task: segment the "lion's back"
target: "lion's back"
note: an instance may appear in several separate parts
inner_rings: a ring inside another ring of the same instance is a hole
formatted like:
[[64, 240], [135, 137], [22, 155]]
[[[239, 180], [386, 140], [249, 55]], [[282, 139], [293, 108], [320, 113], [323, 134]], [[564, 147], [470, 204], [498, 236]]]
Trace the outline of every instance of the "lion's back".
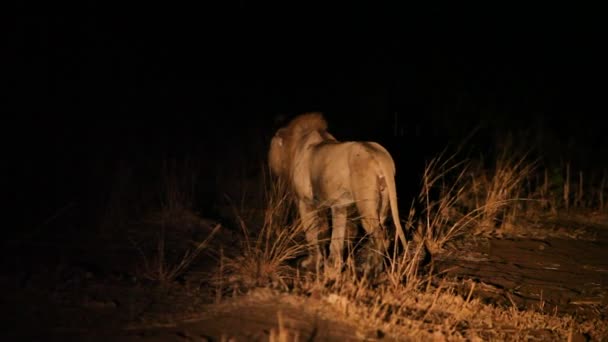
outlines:
[[321, 145], [315, 148], [311, 159], [310, 172], [313, 190], [319, 200], [324, 200], [331, 204], [346, 203], [355, 199], [351, 189], [364, 188], [375, 189], [378, 176], [382, 174], [381, 162], [385, 157], [383, 151], [364, 142], [343, 142], [341, 143], [330, 143]]

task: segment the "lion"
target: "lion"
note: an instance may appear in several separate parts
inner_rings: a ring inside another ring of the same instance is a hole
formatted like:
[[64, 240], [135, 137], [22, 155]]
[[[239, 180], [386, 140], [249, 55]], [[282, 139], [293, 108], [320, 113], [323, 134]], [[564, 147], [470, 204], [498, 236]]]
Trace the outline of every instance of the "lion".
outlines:
[[331, 211], [331, 240], [329, 250], [329, 264], [340, 268], [342, 264], [345, 237], [347, 233], [347, 208], [354, 206], [359, 215], [362, 226], [369, 237], [372, 248], [376, 251], [365, 266], [367, 270], [377, 271], [383, 267], [381, 258], [388, 246], [384, 225], [390, 207], [392, 220], [399, 238], [404, 247], [407, 243], [399, 218], [395, 180], [395, 167], [393, 159], [387, 150], [378, 143], [369, 141], [339, 141], [327, 131], [327, 122], [321, 112], [311, 112], [298, 115], [285, 126], [277, 130], [270, 143], [268, 158], [271, 173], [277, 178], [286, 181], [296, 200], [301, 221], [304, 226], [306, 239], [310, 247], [308, 255], [300, 265], [309, 269], [315, 264], [318, 270], [321, 253], [319, 235], [328, 229], [327, 218], [322, 214]]

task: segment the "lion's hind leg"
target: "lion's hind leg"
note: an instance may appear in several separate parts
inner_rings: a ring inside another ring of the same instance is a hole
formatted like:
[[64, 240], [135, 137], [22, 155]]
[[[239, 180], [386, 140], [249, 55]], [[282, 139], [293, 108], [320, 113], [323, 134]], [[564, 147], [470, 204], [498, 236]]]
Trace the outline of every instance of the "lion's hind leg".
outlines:
[[373, 198], [357, 202], [357, 207], [361, 217], [361, 224], [365, 231], [367, 238], [368, 238], [364, 246], [364, 262], [363, 269], [364, 273], [372, 275], [378, 275], [383, 269], [383, 262], [387, 252], [388, 244], [386, 233], [383, 223], [387, 212], [387, 206], [383, 205], [384, 200], [379, 204], [378, 197], [373, 196]]

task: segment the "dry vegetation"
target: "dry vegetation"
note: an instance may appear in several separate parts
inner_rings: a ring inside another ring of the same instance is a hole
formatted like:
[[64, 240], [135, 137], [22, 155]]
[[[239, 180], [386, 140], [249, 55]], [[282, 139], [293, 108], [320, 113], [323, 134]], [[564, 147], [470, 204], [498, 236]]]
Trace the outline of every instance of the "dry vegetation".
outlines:
[[419, 216], [419, 223], [417, 230], [423, 232], [435, 252], [440, 250], [445, 243], [463, 234], [491, 234], [513, 222], [517, 214], [516, 210], [522, 202], [530, 199], [522, 196], [524, 183], [533, 174], [535, 163], [528, 162], [525, 156], [511, 155], [505, 151], [497, 159], [494, 166], [489, 171], [471, 161], [455, 161], [455, 155], [445, 158], [443, 153], [429, 162], [425, 167], [422, 182], [422, 190], [418, 199], [422, 204], [422, 211]]
[[267, 195], [267, 209], [265, 209], [261, 227], [250, 228], [235, 209], [235, 215], [238, 219], [242, 235], [239, 244], [238, 253], [233, 256], [225, 256], [223, 252], [221, 254], [219, 271], [215, 278], [216, 285], [220, 288], [219, 293], [226, 287], [236, 291], [257, 286], [271, 285], [285, 289], [294, 282], [296, 276], [295, 271], [290, 262], [304, 253], [307, 247], [302, 241], [303, 227], [298, 220], [292, 220], [290, 199], [283, 185], [271, 185], [271, 189]]
[[[450, 243], [475, 237], [517, 235], [524, 230], [517, 222], [522, 218], [535, 218], [578, 207], [591, 208], [596, 211], [605, 211], [605, 178], [591, 177], [597, 184], [586, 184], [580, 171], [575, 179], [568, 164], [564, 164], [564, 177], [551, 176], [552, 172], [525, 154], [506, 149], [489, 166], [478, 160], [463, 159], [457, 154], [441, 154], [427, 163], [421, 181], [420, 192], [403, 223], [415, 231], [415, 238], [403, 251], [393, 247], [385, 257], [385, 272], [380, 278], [369, 279], [357, 272], [356, 253], [350, 249], [344, 271], [336, 277], [318, 271], [313, 274], [300, 272], [297, 263], [306, 250], [303, 228], [298, 219], [289, 192], [283, 184], [264, 181], [268, 190], [265, 196], [265, 209], [258, 219], [240, 214], [239, 209], [233, 208], [238, 228], [237, 246], [215, 248], [214, 239], [223, 228], [219, 225], [213, 226], [202, 239], [181, 246], [181, 252], [166, 253], [167, 232], [171, 234], [200, 219], [192, 209], [193, 193], [191, 173], [176, 173], [176, 165], [165, 168], [163, 189], [159, 209], [147, 216], [146, 225], [156, 229], [155, 248], [141, 248], [140, 276], [165, 286], [185, 274], [205, 249], [214, 253], [216, 266], [208, 281], [215, 294], [215, 303], [221, 304], [231, 298], [239, 298], [258, 289], [272, 289], [276, 298], [288, 297], [292, 300], [316, 300], [332, 308], [335, 318], [355, 323], [364, 330], [376, 332], [374, 338], [385, 336], [416, 340], [566, 340], [584, 334], [600, 339], [608, 336], [607, 322], [596, 320], [578, 320], [571, 315], [546, 311], [542, 306], [522, 308], [516, 305], [504, 306], [483, 301], [477, 294], [483, 283], [455, 278], [435, 271], [432, 264], [422, 265], [426, 247], [434, 255], [441, 254]], [[281, 312], [277, 312], [278, 325], [270, 330], [270, 341], [296, 341], [302, 339], [297, 330], [285, 328]]]
[[[402, 223], [414, 231], [414, 239], [403, 249], [394, 235], [385, 259], [385, 270], [379, 277], [369, 278], [360, 272], [359, 236], [348, 244], [345, 266], [341, 273], [326, 272], [326, 266], [310, 274], [299, 269], [298, 264], [308, 248], [293, 200], [285, 186], [263, 179], [260, 185], [267, 190], [264, 199], [249, 205], [246, 199], [233, 208], [231, 223], [218, 224], [204, 219], [194, 210], [196, 169], [189, 163], [167, 162], [162, 169], [160, 193], [155, 202], [145, 207], [132, 196], [116, 205], [104, 222], [105, 236], [110, 247], [131, 245], [123, 249], [101, 248], [95, 256], [104, 261], [117, 251], [123, 253], [108, 261], [110, 271], [120, 262], [120, 273], [114, 278], [92, 269], [61, 266], [54, 273], [68, 280], [56, 281], [46, 273], [24, 277], [31, 288], [18, 296], [7, 295], [3, 300], [17, 302], [19, 298], [32, 298], [32, 310], [31, 322], [38, 322], [41, 298], [51, 298], [47, 304], [49, 329], [76, 329], [90, 335], [82, 325], [98, 330], [100, 324], [118, 327], [118, 334], [156, 329], [196, 321], [204, 332], [230, 340], [235, 334], [227, 316], [214, 316], [217, 311], [236, 307], [238, 328], [264, 330], [261, 338], [276, 341], [326, 340], [293, 323], [294, 317], [313, 326], [318, 318], [338, 333], [364, 340], [576, 340], [587, 336], [597, 341], [608, 338], [603, 284], [594, 284], [592, 290], [567, 298], [575, 310], [560, 310], [549, 300], [519, 301], [515, 287], [525, 285], [526, 279], [516, 278], [501, 289], [479, 278], [449, 272], [436, 261], [467, 253], [461, 247], [471, 241], [510, 238], [528, 234], [538, 240], [532, 225], [522, 223], [569, 211], [569, 215], [582, 208], [597, 213], [606, 213], [604, 177], [583, 174], [565, 162], [560, 173], [525, 155], [505, 149], [493, 162], [464, 158], [456, 154], [443, 153], [426, 163], [419, 191]], [[259, 314], [264, 327], [260, 329], [246, 315]], [[122, 180], [119, 198], [123, 198], [132, 182]], [[568, 239], [573, 231], [552, 232]], [[206, 326], [200, 323], [206, 314], [211, 317]], [[80, 310], [79, 320], [74, 318], [74, 307]], [[509, 272], [515, 268], [499, 268], [498, 272]], [[568, 275], [576, 282], [580, 272]], [[51, 286], [36, 280], [51, 279]], [[240, 305], [253, 302], [244, 312]], [[56, 314], [67, 304], [64, 316]], [[264, 302], [255, 301], [264, 292]], [[583, 306], [589, 315], [579, 315]], [[101, 245], [96, 236], [92, 245]], [[428, 251], [434, 257], [427, 263]], [[403, 207], [407, 199], [400, 198]]]
[[202, 241], [185, 240], [181, 237], [177, 236], [180, 240], [179, 246], [167, 246], [168, 241], [175, 240], [177, 234], [188, 229], [196, 228], [200, 220], [198, 216], [193, 210], [195, 187], [196, 171], [186, 160], [181, 166], [174, 160], [165, 160], [162, 165], [161, 172], [161, 185], [158, 209], [150, 212], [142, 222], [153, 231], [151, 232], [146, 231], [142, 239], [157, 242], [154, 248], [141, 247], [132, 240], [141, 258], [141, 264], [138, 270], [138, 277], [159, 283], [164, 286], [169, 284], [186, 273], [192, 264], [204, 250], [208, 248], [213, 238], [222, 227], [218, 224], [214, 226]]
[[[256, 237], [252, 238], [245, 222], [240, 221], [244, 237], [240, 256], [223, 257], [216, 284], [225, 289], [237, 287], [240, 291], [263, 287], [277, 288], [283, 293], [295, 296], [319, 298], [340, 311], [344, 319], [389, 335], [411, 338], [415, 340], [530, 340], [565, 340], [584, 333], [596, 338], [606, 337], [608, 333], [605, 322], [597, 321], [578, 322], [570, 315], [544, 312], [542, 306], [536, 308], [518, 309], [516, 305], [505, 307], [483, 303], [476, 295], [476, 282], [467, 283], [468, 294], [454, 290], [463, 285], [463, 281], [452, 279], [445, 275], [433, 273], [433, 267], [419, 268], [424, 243], [434, 253], [439, 253], [448, 242], [473, 235], [504, 234], [511, 231], [520, 215], [541, 215], [571, 205], [568, 199], [574, 197], [578, 206], [584, 204], [583, 186], [579, 184], [573, 195], [567, 176], [560, 193], [553, 191], [546, 175], [541, 183], [532, 184], [539, 171], [537, 162], [528, 160], [526, 155], [504, 150], [491, 168], [484, 168], [472, 161], [456, 161], [456, 155], [445, 158], [443, 154], [427, 163], [424, 173], [419, 199], [419, 212], [412, 208], [405, 224], [416, 229], [417, 243], [410, 243], [405, 251], [393, 250], [386, 258], [386, 272], [383, 279], [372, 281], [355, 273], [354, 258], [348, 258], [346, 270], [337, 278], [328, 278], [322, 273], [307, 275], [298, 273], [293, 262], [304, 250], [301, 226], [293, 218], [287, 191], [282, 186], [274, 186], [269, 194], [265, 219]], [[273, 329], [271, 339], [275, 341], [294, 340], [279, 326], [279, 330]], [[604, 209], [602, 186], [599, 191], [592, 193], [599, 208]]]

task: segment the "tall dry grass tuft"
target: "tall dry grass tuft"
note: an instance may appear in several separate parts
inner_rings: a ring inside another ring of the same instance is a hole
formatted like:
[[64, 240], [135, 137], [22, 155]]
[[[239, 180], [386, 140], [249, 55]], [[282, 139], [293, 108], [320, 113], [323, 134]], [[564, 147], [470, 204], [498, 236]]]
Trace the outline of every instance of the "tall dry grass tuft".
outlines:
[[549, 213], [555, 216], [561, 211], [580, 210], [584, 212], [593, 212], [597, 214], [605, 214], [608, 206], [605, 200], [606, 192], [607, 175], [605, 170], [583, 170], [574, 168], [570, 162], [566, 161], [557, 166], [551, 167], [547, 166], [528, 181], [532, 184], [533, 191], [530, 191], [530, 195], [542, 205], [529, 208], [534, 210], [530, 215]]
[[293, 203], [286, 183], [272, 183], [265, 197], [267, 204], [261, 226], [252, 230], [235, 209], [235, 215], [240, 225], [242, 235], [238, 252], [234, 255], [223, 255], [221, 262], [222, 266], [216, 280], [234, 289], [247, 289], [257, 286], [272, 286], [287, 289], [296, 277], [295, 269], [290, 263], [307, 251], [307, 245], [301, 241], [305, 231], [299, 220], [293, 220]]
[[418, 200], [421, 208], [418, 217], [418, 230], [422, 232], [432, 251], [440, 250], [445, 243], [466, 232], [478, 234], [491, 232], [502, 227], [504, 223], [512, 219], [516, 213], [517, 202], [526, 198], [519, 198], [524, 191], [524, 184], [534, 170], [535, 163], [529, 162], [526, 155], [518, 155], [505, 148], [496, 161], [494, 167], [488, 170], [469, 160], [456, 161], [456, 153], [445, 158], [445, 150], [427, 163], [423, 172], [422, 187]]
[[458, 211], [456, 207], [468, 185], [466, 177], [468, 165], [465, 161], [455, 162], [455, 154], [445, 158], [445, 149], [441, 154], [431, 160], [425, 166], [422, 178], [422, 188], [418, 198], [422, 208], [418, 220], [418, 231], [423, 232], [424, 238], [428, 241], [432, 251], [437, 251], [448, 241], [458, 235], [469, 225], [475, 222], [480, 214], [480, 210], [476, 209], [464, 214]]
[[[198, 169], [192, 162], [185, 160], [179, 162], [175, 160], [163, 160], [161, 167], [160, 188], [158, 205], [143, 220], [139, 230], [131, 232], [135, 235], [140, 235], [139, 239], [145, 242], [141, 246], [136, 246], [142, 261], [138, 274], [144, 278], [165, 285], [184, 275], [204, 250], [208, 249], [211, 241], [222, 227], [218, 224], [212, 228], [206, 224], [193, 209], [196, 180]], [[207, 232], [202, 240], [197, 236], [202, 232]], [[149, 246], [151, 241], [155, 241], [155, 246]], [[155, 234], [152, 239], [150, 234]], [[152, 232], [155, 228], [158, 232]]]
[[174, 259], [167, 256], [166, 247], [165, 229], [163, 227], [157, 238], [156, 252], [150, 259], [140, 248], [138, 250], [143, 261], [143, 266], [139, 273], [143, 278], [160, 283], [162, 285], [166, 285], [184, 274], [201, 253], [204, 250], [208, 247], [211, 240], [222, 226], [218, 224], [214, 227], [209, 235], [202, 242], [189, 242], [193, 247], [186, 248], [181, 256]]
[[[417, 236], [415, 243], [409, 242], [403, 251], [398, 251], [396, 243], [385, 259], [387, 287], [395, 291], [402, 291], [404, 287], [408, 289], [415, 289], [420, 285], [419, 270], [419, 266], [426, 255], [428, 242], [425, 237]], [[406, 227], [414, 227], [415, 211], [411, 207], [406, 223]], [[394, 242], [398, 240], [397, 233], [395, 232]]]
[[519, 201], [527, 200], [528, 198], [519, 197], [526, 191], [524, 187], [525, 182], [530, 178], [534, 171], [536, 166], [536, 162], [530, 162], [525, 154], [519, 155], [505, 148], [497, 159], [494, 168], [488, 173], [481, 173], [477, 182], [480, 186], [481, 194], [475, 194], [476, 196], [481, 195], [483, 206], [483, 214], [479, 223], [477, 232], [487, 232], [492, 231], [496, 228], [501, 228], [506, 223], [510, 223], [517, 214], [517, 205]]

